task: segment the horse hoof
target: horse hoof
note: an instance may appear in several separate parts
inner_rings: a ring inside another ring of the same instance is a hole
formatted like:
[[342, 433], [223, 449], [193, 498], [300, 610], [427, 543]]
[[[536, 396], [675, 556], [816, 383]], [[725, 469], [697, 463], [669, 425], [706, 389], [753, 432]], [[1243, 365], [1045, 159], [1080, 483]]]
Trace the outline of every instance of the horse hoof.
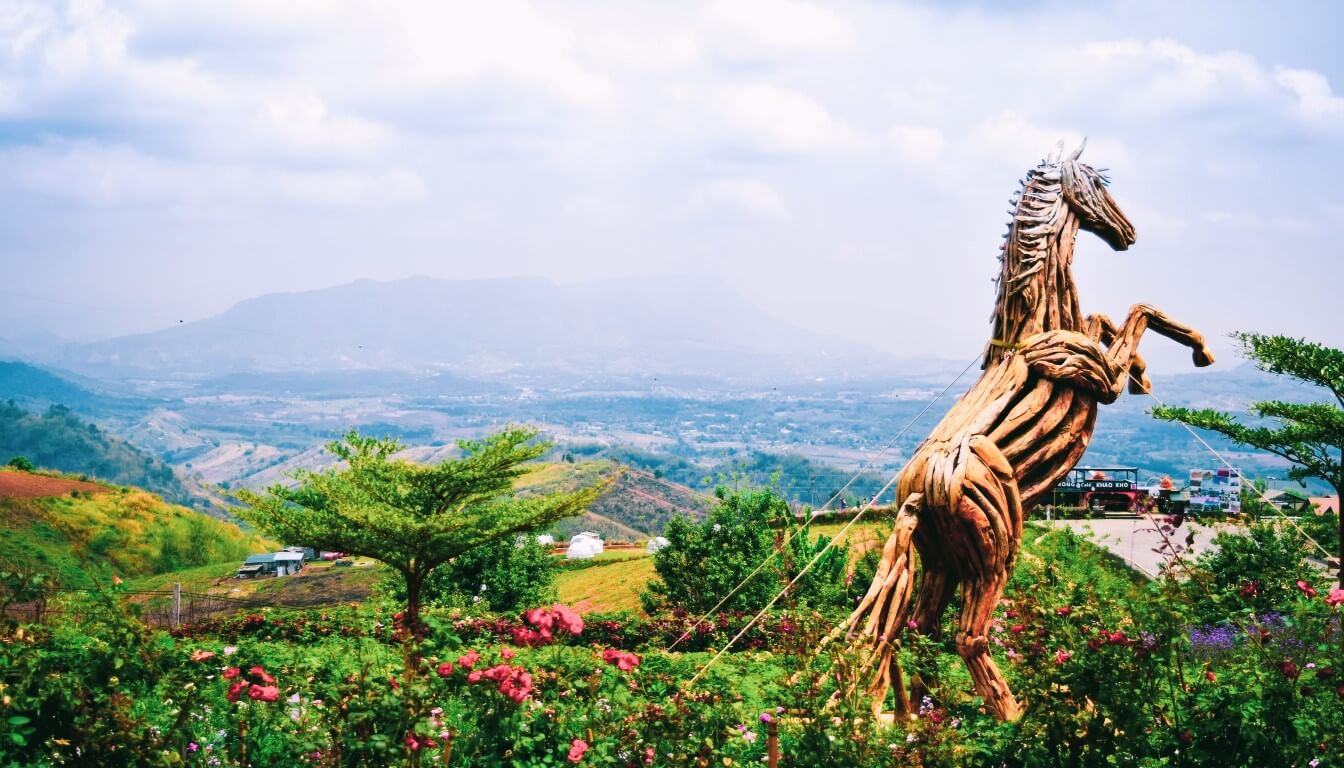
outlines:
[[1215, 359], [1213, 353], [1206, 348], [1201, 347], [1195, 350], [1193, 356], [1194, 365], [1197, 367], [1206, 367], [1214, 363]]

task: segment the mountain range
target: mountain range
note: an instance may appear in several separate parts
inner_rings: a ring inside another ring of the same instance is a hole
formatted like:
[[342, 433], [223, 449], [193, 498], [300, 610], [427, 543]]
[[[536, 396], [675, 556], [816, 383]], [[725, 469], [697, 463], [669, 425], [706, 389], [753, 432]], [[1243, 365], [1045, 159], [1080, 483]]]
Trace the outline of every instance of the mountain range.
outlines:
[[361, 281], [321, 290], [269, 294], [242, 301], [219, 315], [153, 332], [65, 346], [36, 361], [99, 377], [215, 377], [238, 373], [396, 371], [478, 377], [521, 376], [573, 377], [582, 380], [660, 376], [730, 380], [859, 376], [892, 370], [889, 356], [848, 342], [796, 328], [768, 314], [717, 279], [614, 280], [563, 285], [538, 278], [459, 280], [414, 277], [390, 282]]

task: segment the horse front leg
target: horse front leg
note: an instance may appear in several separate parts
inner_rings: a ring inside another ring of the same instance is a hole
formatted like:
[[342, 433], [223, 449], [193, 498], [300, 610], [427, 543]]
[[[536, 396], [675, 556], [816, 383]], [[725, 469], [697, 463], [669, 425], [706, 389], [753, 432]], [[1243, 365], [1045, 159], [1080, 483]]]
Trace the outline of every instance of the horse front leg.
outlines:
[[[1204, 338], [1198, 331], [1174, 320], [1164, 312], [1148, 304], [1137, 304], [1132, 307], [1124, 324], [1115, 330], [1107, 351], [1110, 360], [1126, 368], [1131, 368], [1137, 357], [1138, 345], [1145, 331], [1150, 330], [1175, 341], [1191, 349], [1194, 365], [1201, 368], [1214, 363], [1214, 356], [1206, 345]], [[1130, 392], [1146, 391], [1149, 384], [1145, 377], [1130, 383]], [[1116, 394], [1119, 395], [1119, 385], [1123, 382], [1117, 382]]]
[[[1088, 316], [1085, 321], [1084, 334], [1106, 347], [1112, 345], [1120, 330], [1106, 314], [1097, 313]], [[1130, 362], [1128, 370], [1128, 391], [1132, 394], [1141, 394], [1151, 389], [1151, 382], [1146, 372], [1147, 363], [1135, 348], [1130, 354]]]

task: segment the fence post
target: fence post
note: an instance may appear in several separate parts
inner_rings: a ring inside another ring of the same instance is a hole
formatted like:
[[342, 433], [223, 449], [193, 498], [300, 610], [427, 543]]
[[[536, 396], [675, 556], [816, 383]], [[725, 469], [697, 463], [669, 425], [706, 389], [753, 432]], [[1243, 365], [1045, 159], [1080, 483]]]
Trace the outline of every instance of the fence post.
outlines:
[[768, 768], [778, 768], [779, 760], [778, 740], [777, 725], [775, 719], [771, 718], [767, 723], [767, 730]]
[[171, 625], [174, 629], [179, 625], [181, 613], [181, 582], [175, 582], [173, 588], [173, 596], [171, 620]]

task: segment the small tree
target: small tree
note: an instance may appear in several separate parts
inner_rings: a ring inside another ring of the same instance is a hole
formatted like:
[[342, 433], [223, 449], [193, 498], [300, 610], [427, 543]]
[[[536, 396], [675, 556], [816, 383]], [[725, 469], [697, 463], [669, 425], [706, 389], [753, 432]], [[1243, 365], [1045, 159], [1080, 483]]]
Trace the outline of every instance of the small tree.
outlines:
[[571, 491], [540, 494], [515, 493], [513, 482], [529, 471], [526, 463], [543, 455], [551, 446], [536, 440], [536, 430], [514, 427], [481, 440], [460, 442], [464, 456], [426, 467], [393, 457], [402, 447], [396, 440], [364, 437], [353, 431], [327, 448], [348, 465], [321, 472], [301, 471], [295, 475], [298, 487], [273, 486], [263, 494], [242, 490], [235, 494], [245, 505], [239, 515], [280, 541], [369, 557], [391, 566], [404, 580], [406, 604], [405, 625], [417, 633], [424, 582], [437, 567], [477, 546], [545, 526], [559, 519], [581, 513], [607, 486], [599, 484]]
[[[503, 538], [472, 548], [442, 566], [427, 577], [421, 596], [424, 604], [454, 607], [482, 606], [494, 612], [514, 612], [552, 602], [556, 595], [556, 571], [550, 547], [539, 545], [533, 535], [521, 534], [516, 538]], [[391, 585], [391, 595], [398, 600], [405, 600], [404, 581], [398, 576]]]
[[12, 457], [7, 463], [7, 466], [26, 472], [33, 472], [36, 468], [32, 461], [25, 456], [20, 455]]
[[[1325, 389], [1334, 396], [1336, 403], [1292, 403], [1277, 401], [1258, 402], [1251, 405], [1251, 413], [1270, 424], [1249, 425], [1240, 423], [1234, 416], [1214, 410], [1158, 406], [1152, 412], [1157, 418], [1179, 422], [1220, 433], [1237, 442], [1276, 454], [1294, 463], [1289, 475], [1299, 481], [1309, 477], [1319, 478], [1330, 484], [1338, 496], [1344, 488], [1344, 351], [1289, 337], [1239, 333], [1234, 335], [1240, 342], [1245, 354], [1263, 370], [1288, 376]], [[1339, 582], [1344, 588], [1344, 529], [1340, 529]], [[1344, 526], [1344, 516], [1340, 516], [1340, 525]]]
[[[664, 533], [669, 543], [652, 557], [658, 577], [640, 597], [646, 611], [653, 612], [665, 608], [679, 608], [703, 614], [741, 583], [743, 587], [722, 606], [725, 610], [753, 611], [764, 607], [829, 541], [823, 537], [815, 540], [805, 533], [789, 538], [797, 526], [786, 500], [769, 489], [733, 491], [720, 486], [716, 491], [719, 503], [702, 522], [678, 515], [669, 522]], [[845, 579], [848, 550], [844, 545], [830, 548], [793, 588], [789, 597], [815, 607], [845, 606]], [[743, 583], [766, 560], [769, 564]]]

